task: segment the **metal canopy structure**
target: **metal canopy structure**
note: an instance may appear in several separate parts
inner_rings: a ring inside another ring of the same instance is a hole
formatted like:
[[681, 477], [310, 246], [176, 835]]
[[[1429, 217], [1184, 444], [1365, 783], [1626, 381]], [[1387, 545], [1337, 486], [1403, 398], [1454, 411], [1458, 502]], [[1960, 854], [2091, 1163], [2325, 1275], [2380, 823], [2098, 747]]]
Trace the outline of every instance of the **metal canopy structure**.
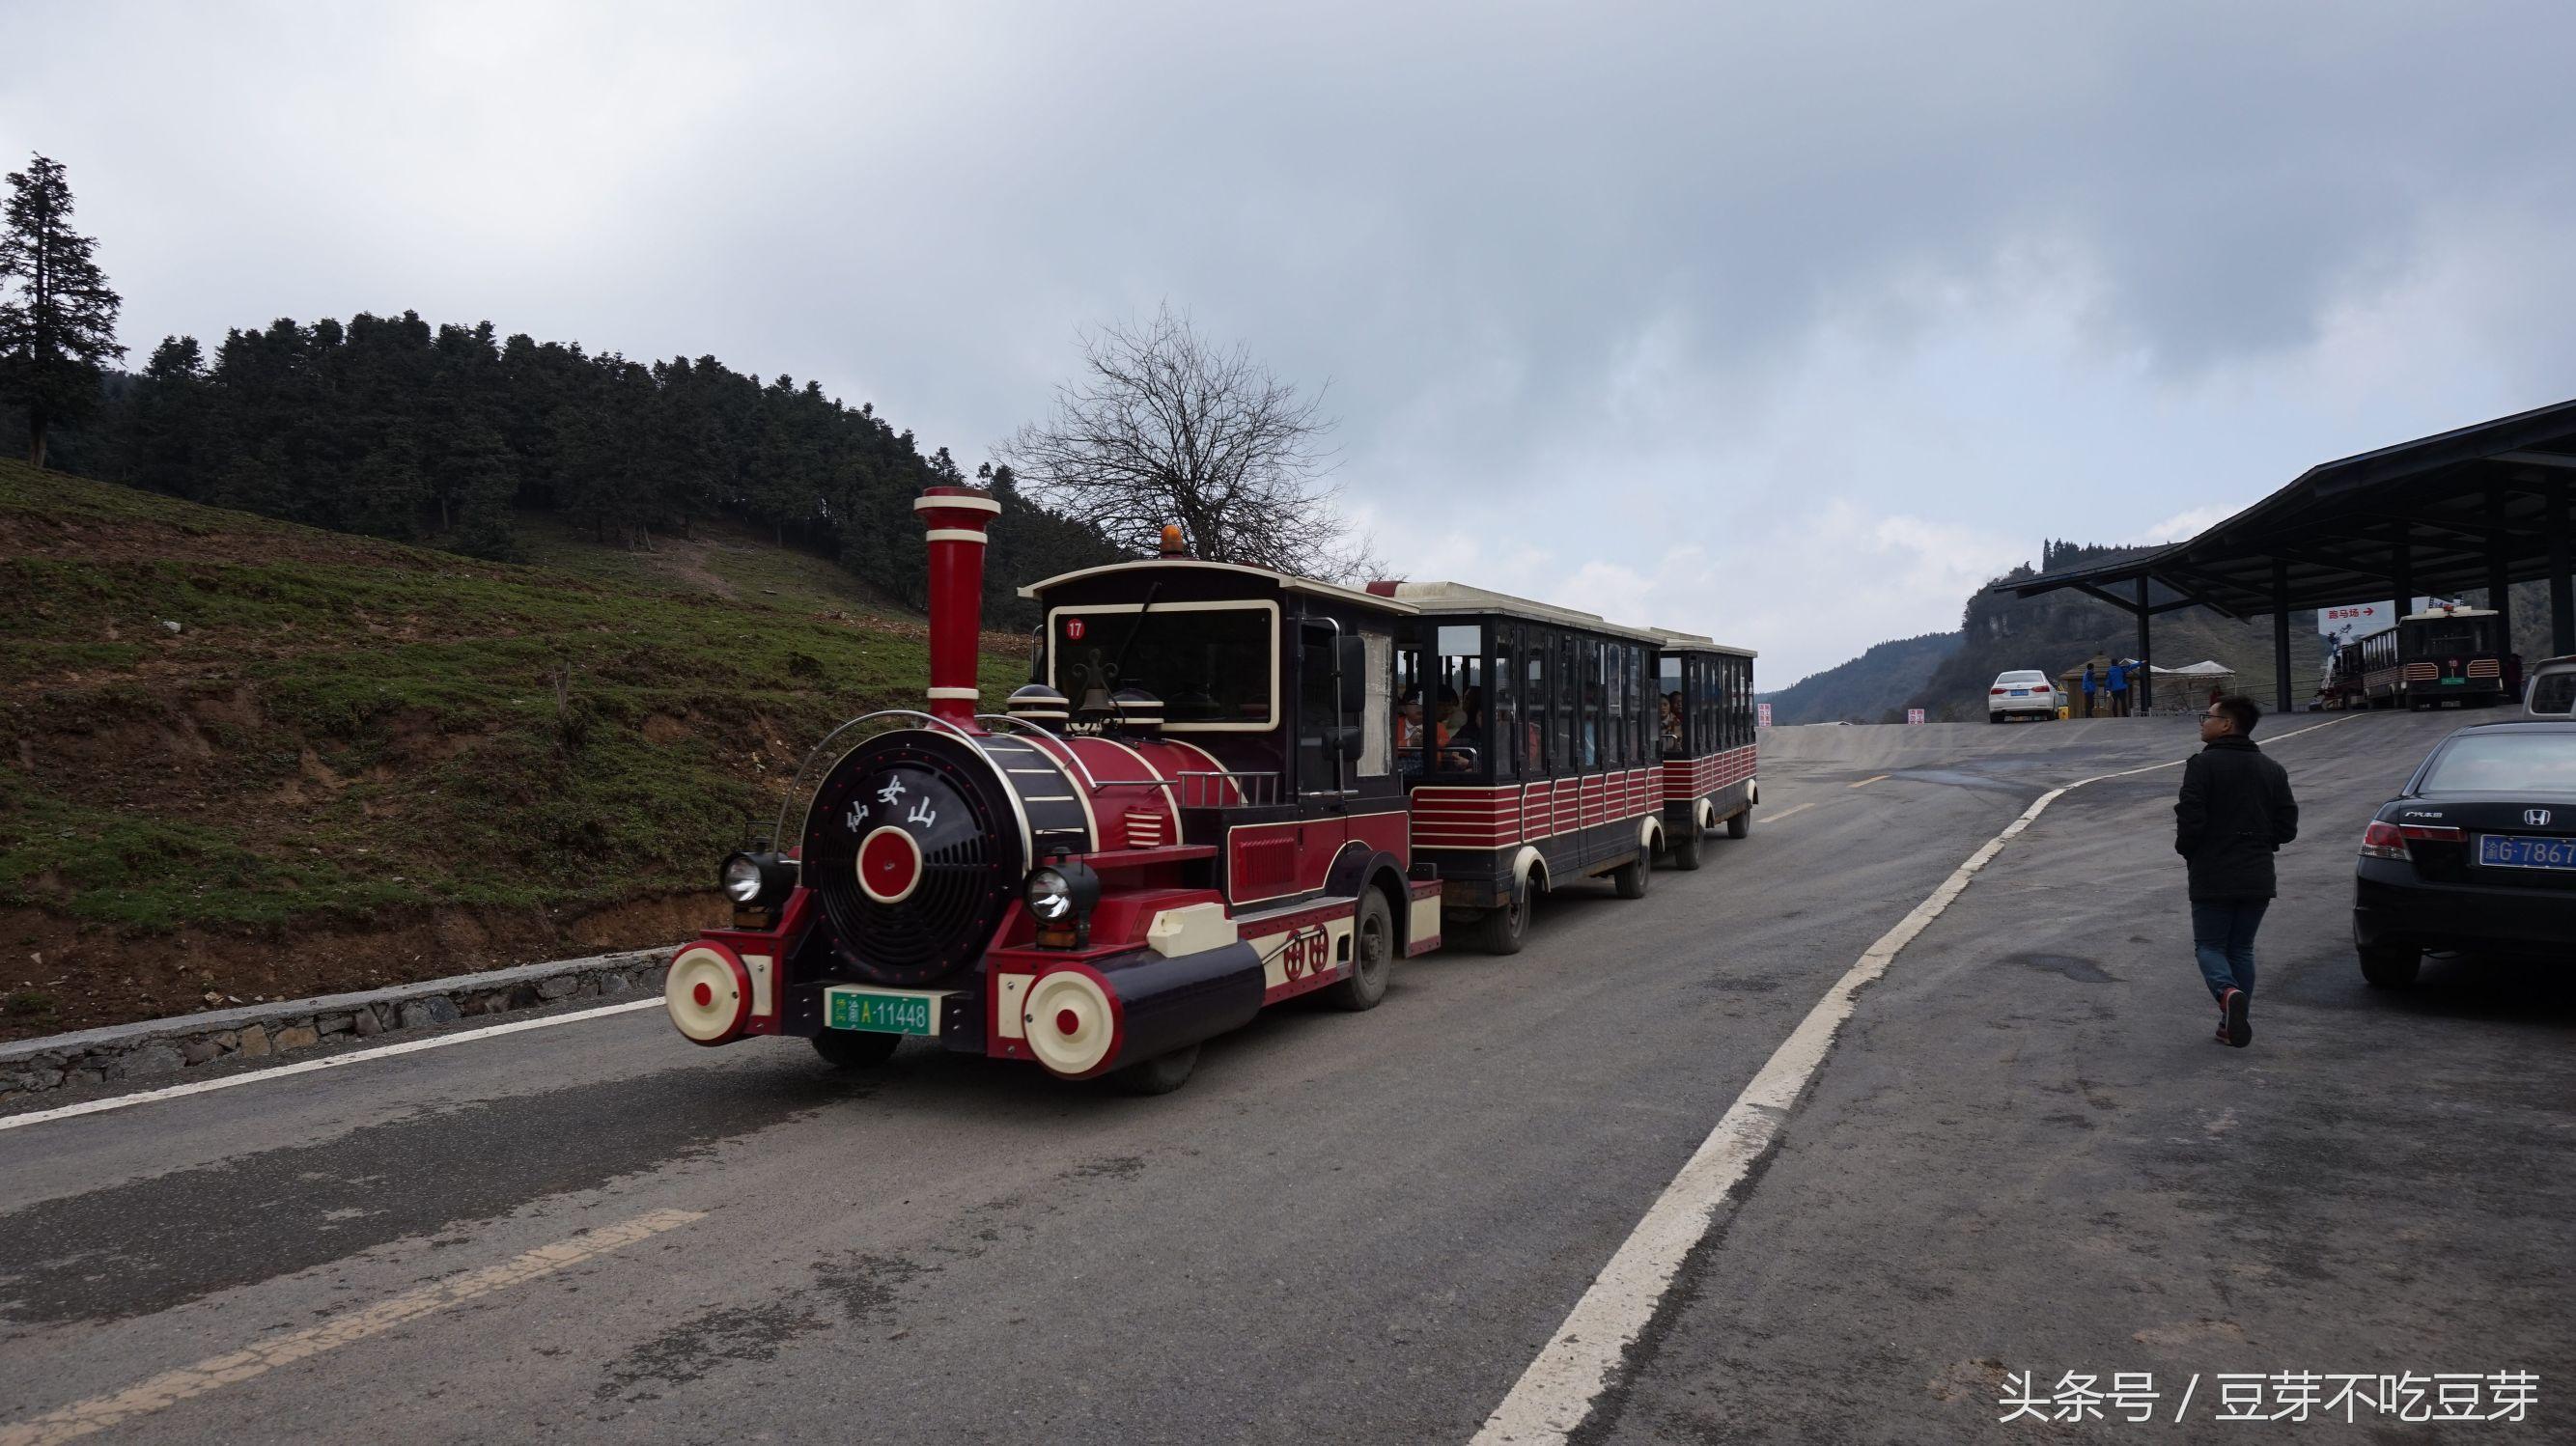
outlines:
[[2571, 585], [2570, 508], [2576, 493], [2576, 400], [2569, 401], [2318, 465], [2267, 498], [2190, 539], [2122, 560], [1998, 583], [1989, 590], [2028, 597], [2070, 587], [2132, 613], [2138, 622], [2139, 658], [2152, 661], [2150, 619], [2160, 613], [2202, 605], [2234, 620], [2266, 613], [2273, 617], [2278, 707], [2290, 709], [2288, 614], [2293, 611], [2483, 588], [2510, 625], [2508, 586], [2544, 577], [2549, 580], [2553, 653], [2576, 653], [2576, 585]]

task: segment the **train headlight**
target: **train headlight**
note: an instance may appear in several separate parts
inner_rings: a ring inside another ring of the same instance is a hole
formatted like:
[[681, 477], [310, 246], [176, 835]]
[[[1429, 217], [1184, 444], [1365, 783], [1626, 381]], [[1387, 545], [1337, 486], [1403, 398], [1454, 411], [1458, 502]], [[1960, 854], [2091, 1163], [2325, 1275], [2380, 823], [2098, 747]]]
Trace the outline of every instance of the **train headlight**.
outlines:
[[720, 878], [722, 890], [737, 908], [774, 904], [793, 884], [795, 864], [778, 853], [738, 853], [728, 856], [722, 868]]
[[1043, 923], [1068, 922], [1075, 908], [1072, 886], [1060, 871], [1050, 868], [1041, 868], [1030, 875], [1026, 884], [1024, 897], [1033, 915]]
[[732, 901], [740, 905], [749, 905], [758, 899], [763, 887], [763, 873], [757, 861], [745, 854], [736, 853], [727, 859], [722, 869], [722, 888]]
[[1033, 869], [1024, 882], [1023, 899], [1039, 929], [1039, 943], [1059, 947], [1078, 947], [1087, 935], [1088, 917], [1099, 898], [1102, 886], [1098, 875], [1076, 859]]

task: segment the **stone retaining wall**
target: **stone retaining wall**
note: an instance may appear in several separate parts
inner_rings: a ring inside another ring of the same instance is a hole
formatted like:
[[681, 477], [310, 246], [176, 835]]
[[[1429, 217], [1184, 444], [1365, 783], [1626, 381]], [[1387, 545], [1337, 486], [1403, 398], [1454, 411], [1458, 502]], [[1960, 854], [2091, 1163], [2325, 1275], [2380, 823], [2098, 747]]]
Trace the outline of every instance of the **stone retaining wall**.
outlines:
[[363, 1038], [451, 1023], [472, 1016], [496, 1015], [582, 997], [632, 997], [659, 990], [670, 952], [650, 949], [538, 964], [369, 991], [241, 1007], [0, 1044], [0, 1101], [67, 1086], [129, 1080], [175, 1083], [191, 1068], [220, 1060], [292, 1054], [340, 1036]]

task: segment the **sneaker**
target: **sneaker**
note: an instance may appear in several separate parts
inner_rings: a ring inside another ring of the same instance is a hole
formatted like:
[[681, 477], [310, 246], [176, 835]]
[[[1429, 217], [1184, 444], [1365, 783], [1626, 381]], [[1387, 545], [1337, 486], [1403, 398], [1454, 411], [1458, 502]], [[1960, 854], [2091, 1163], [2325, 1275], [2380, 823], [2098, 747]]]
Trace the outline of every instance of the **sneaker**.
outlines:
[[2221, 1002], [2225, 1021], [2223, 1035], [2229, 1045], [2242, 1048], [2249, 1045], [2253, 1036], [2249, 1018], [2250, 998], [2243, 990], [2229, 989]]

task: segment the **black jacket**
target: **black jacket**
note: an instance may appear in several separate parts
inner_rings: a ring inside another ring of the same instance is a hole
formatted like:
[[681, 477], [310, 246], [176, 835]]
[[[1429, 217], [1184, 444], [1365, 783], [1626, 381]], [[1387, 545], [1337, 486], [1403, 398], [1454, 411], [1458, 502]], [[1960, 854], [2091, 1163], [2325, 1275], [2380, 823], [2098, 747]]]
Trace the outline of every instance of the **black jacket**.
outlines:
[[2297, 809], [2285, 770], [2248, 739], [2228, 735], [2214, 741], [2188, 760], [2176, 807], [2176, 849], [2187, 861], [2191, 900], [2268, 899], [2277, 895], [2273, 852], [2297, 836]]

